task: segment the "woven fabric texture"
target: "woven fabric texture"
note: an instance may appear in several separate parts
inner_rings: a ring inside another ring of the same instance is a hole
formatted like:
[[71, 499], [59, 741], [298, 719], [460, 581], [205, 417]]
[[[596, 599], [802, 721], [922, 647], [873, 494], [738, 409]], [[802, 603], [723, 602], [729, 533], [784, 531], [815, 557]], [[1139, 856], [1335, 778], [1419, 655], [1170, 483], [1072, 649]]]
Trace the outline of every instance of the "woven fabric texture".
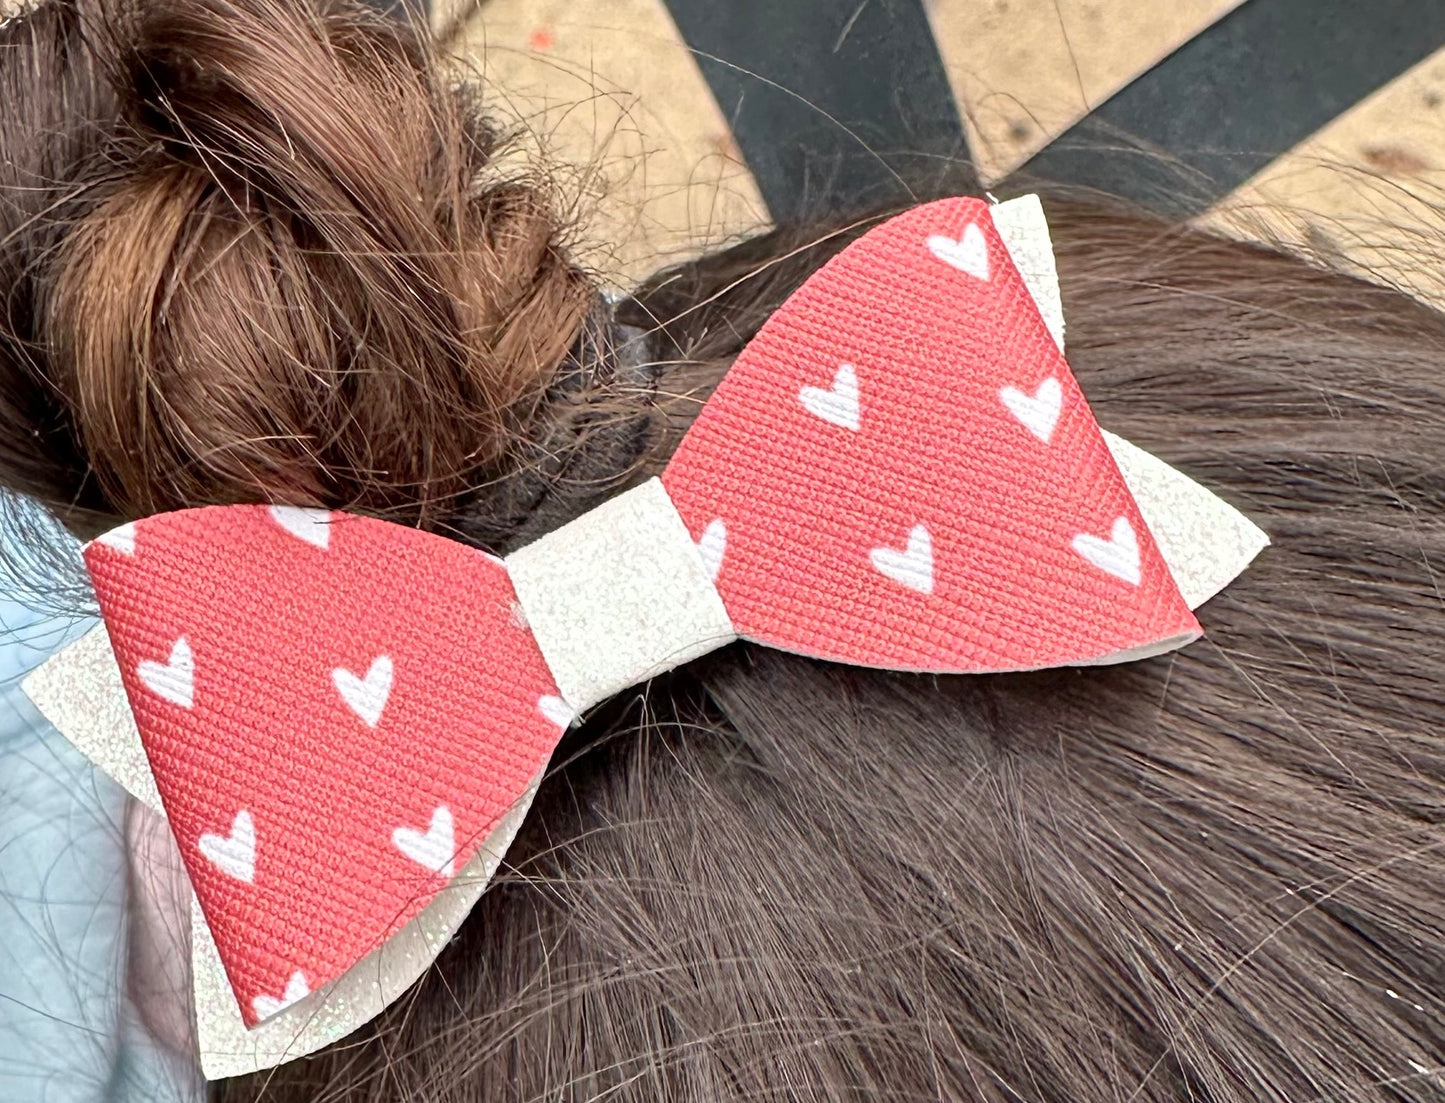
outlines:
[[980, 199], [948, 199], [916, 208], [873, 230], [819, 270], [771, 317], [728, 372], [661, 478], [695, 539], [712, 531], [719, 591], [739, 635], [777, 648], [853, 664], [943, 672], [1002, 671], [1101, 661], [1176, 647], [1200, 634], [1068, 368]]
[[568, 718], [557, 715], [556, 689], [534, 641], [515, 615], [513, 590], [501, 561], [447, 539], [365, 518], [241, 506], [208, 508], [152, 517], [89, 546], [85, 557], [169, 820], [247, 1023], [255, 1023], [340, 975], [413, 917], [469, 858], [548, 760]]

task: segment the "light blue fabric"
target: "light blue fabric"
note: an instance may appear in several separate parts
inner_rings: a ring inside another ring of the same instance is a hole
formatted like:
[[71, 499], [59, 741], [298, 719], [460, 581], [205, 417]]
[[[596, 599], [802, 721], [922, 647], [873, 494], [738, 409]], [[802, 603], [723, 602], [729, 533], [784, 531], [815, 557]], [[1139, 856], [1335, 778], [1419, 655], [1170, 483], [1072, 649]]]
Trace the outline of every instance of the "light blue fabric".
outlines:
[[90, 624], [47, 617], [10, 600], [0, 599], [0, 1101], [15, 1103], [191, 1103], [204, 1098], [203, 1086], [185, 1064], [151, 1043], [124, 991], [126, 882], [122, 830], [124, 797], [119, 787], [97, 772], [40, 716], [19, 688], [19, 679], [63, 643], [83, 632]]

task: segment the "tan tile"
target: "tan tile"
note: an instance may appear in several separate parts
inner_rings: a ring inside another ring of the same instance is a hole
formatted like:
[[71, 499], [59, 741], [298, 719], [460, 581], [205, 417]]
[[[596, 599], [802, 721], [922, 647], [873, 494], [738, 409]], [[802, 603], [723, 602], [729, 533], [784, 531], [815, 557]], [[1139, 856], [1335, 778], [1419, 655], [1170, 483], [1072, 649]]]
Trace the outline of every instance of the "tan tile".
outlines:
[[1238, 0], [924, 0], [984, 183], [1001, 178], [1143, 71], [1242, 2]]
[[626, 285], [670, 261], [695, 254], [766, 222], [766, 207], [694, 58], [682, 42], [661, 0], [609, 0], [605, 3], [580, 3], [573, 0], [490, 0], [464, 26], [455, 46], [471, 73], [479, 78], [491, 109], [525, 127], [528, 147], [558, 166], [558, 179], [577, 205], [584, 258], [612, 282]]
[[1445, 53], [1442, 49], [1332, 122], [1241, 186], [1199, 219], [1200, 223], [1232, 235], [1273, 242], [1314, 256], [1322, 261], [1402, 288], [1445, 308], [1445, 275], [1439, 268], [1439, 244], [1445, 234]]

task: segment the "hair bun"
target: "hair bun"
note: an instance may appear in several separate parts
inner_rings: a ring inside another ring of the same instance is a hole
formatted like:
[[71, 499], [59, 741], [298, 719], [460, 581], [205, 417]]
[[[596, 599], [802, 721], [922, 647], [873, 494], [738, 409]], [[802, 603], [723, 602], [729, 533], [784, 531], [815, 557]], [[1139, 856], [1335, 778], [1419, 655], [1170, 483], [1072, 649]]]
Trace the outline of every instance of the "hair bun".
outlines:
[[[67, 30], [69, 50], [83, 53], [112, 108], [105, 120], [64, 119], [71, 144], [88, 124], [92, 135], [49, 184], [59, 196], [81, 187], [84, 203], [63, 227], [49, 221], [2, 240], [0, 267], [41, 266], [31, 293], [44, 363], [0, 362], [0, 371], [50, 401], [96, 484], [59, 488], [71, 500], [123, 517], [206, 503], [256, 499], [344, 507], [433, 524], [505, 454], [571, 343], [590, 300], [591, 287], [559, 247], [560, 220], [545, 181], [501, 175], [493, 161], [501, 140], [462, 91], [445, 84], [417, 31], [352, 4], [324, 1], [318, 8], [275, 0], [151, 0], [117, 15], [92, 12]], [[35, 98], [8, 94], [24, 76], [13, 62], [0, 73], [0, 113], [35, 111]]]

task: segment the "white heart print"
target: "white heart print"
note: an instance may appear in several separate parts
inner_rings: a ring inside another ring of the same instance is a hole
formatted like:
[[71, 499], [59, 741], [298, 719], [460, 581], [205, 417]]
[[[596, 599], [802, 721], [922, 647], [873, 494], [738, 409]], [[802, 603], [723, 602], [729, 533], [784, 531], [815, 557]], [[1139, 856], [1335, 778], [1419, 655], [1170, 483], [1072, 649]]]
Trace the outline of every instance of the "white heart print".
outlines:
[[409, 827], [398, 827], [393, 831], [392, 838], [394, 845], [408, 858], [435, 873], [448, 878], [453, 875], [455, 852], [453, 815], [446, 806], [437, 806], [433, 812], [427, 832], [421, 832]]
[[850, 430], [857, 431], [861, 423], [859, 386], [855, 368], [849, 364], [843, 364], [836, 371], [831, 390], [805, 385], [801, 390], [799, 396], [804, 407], [813, 414], [831, 423]]
[[714, 582], [718, 578], [726, 548], [727, 530], [724, 521], [720, 519], [714, 519], [705, 528], [696, 545], [710, 577]]
[[291, 976], [283, 994], [280, 998], [264, 995], [254, 997], [252, 1005], [255, 1014], [259, 1020], [268, 1019], [310, 994], [310, 988], [302, 971], [296, 971]]
[[229, 835], [203, 834], [199, 840], [199, 850], [208, 861], [223, 873], [237, 880], [251, 884], [254, 879], [256, 854], [256, 835], [253, 817], [249, 811], [243, 809], [236, 814], [232, 823]]
[[273, 520], [290, 534], [322, 550], [327, 550], [332, 526], [333, 514], [327, 510], [280, 506], [271, 506], [269, 512]]
[[927, 240], [928, 247], [936, 258], [980, 280], [987, 281], [990, 277], [990, 269], [987, 242], [983, 232], [977, 224], [970, 223], [960, 240], [956, 240], [944, 235], [932, 235]]
[[566, 728], [571, 725], [576, 718], [576, 713], [561, 696], [551, 695], [545, 695], [539, 698], [538, 707], [541, 714], [552, 723], [560, 728]]
[[925, 525], [917, 524], [911, 529], [906, 549], [902, 551], [889, 547], [874, 548], [870, 554], [872, 563], [879, 572], [909, 588], [927, 594], [932, 592], [934, 581], [931, 535]]
[[96, 538], [95, 542], [128, 555], [134, 555], [136, 550], [137, 526], [136, 522], [130, 522], [112, 529]]
[[1106, 572], [1134, 585], [1138, 585], [1141, 578], [1140, 551], [1136, 533], [1128, 519], [1121, 516], [1114, 521], [1111, 532], [1111, 538], [1107, 540], [1092, 534], [1078, 534], [1071, 543], [1075, 551], [1093, 565]]
[[1012, 386], [1002, 388], [999, 393], [1002, 402], [1020, 423], [1024, 425], [1032, 434], [1045, 443], [1049, 442], [1060, 415], [1063, 398], [1062, 386], [1056, 378], [1050, 377], [1042, 381], [1032, 396]]
[[137, 669], [138, 678], [149, 690], [167, 701], [188, 709], [192, 707], [194, 683], [194, 663], [191, 649], [186, 637], [181, 637], [173, 644], [168, 660], [164, 663], [148, 660], [139, 663]]
[[393, 682], [393, 665], [390, 657], [383, 655], [373, 660], [365, 676], [359, 677], [350, 671], [343, 668], [333, 669], [332, 676], [335, 686], [343, 699], [362, 721], [370, 727], [376, 727], [387, 703]]

